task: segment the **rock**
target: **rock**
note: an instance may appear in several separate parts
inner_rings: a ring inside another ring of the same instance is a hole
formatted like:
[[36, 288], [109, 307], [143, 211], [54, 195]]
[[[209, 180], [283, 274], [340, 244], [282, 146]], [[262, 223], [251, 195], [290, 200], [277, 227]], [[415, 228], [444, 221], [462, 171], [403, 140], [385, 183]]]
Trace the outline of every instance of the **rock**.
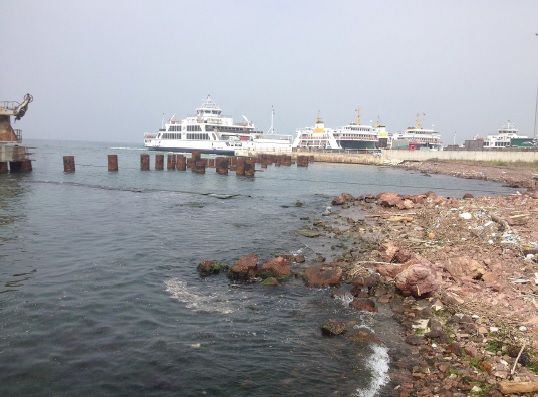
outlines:
[[346, 331], [346, 327], [344, 322], [332, 320], [326, 320], [321, 327], [321, 331], [323, 336], [333, 336], [342, 334]]
[[341, 195], [338, 195], [340, 196], [336, 196], [332, 201], [331, 204], [337, 206], [342, 205], [346, 203], [346, 199]]
[[354, 300], [350, 303], [350, 307], [354, 308], [355, 310], [371, 312], [377, 312], [377, 308], [373, 300], [372, 300], [368, 298], [357, 297], [353, 299]]
[[394, 279], [398, 274], [404, 270], [404, 269], [403, 265], [398, 265], [394, 264], [396, 265], [377, 265], [376, 269], [378, 273], [382, 276], [387, 278]]
[[205, 260], [201, 262], [200, 262], [197, 268], [198, 273], [203, 277], [219, 273], [222, 270], [227, 270], [228, 266], [222, 263], [215, 261], [209, 260]]
[[486, 270], [481, 266], [479, 262], [469, 257], [465, 256], [461, 256], [459, 257], [449, 258], [445, 265], [445, 269], [455, 278], [461, 278], [465, 276], [470, 277], [474, 279], [478, 279], [482, 277], [482, 275], [486, 273]]
[[340, 285], [343, 273], [343, 270], [339, 267], [331, 267], [313, 266], [305, 269], [303, 276], [305, 279], [307, 287], [319, 288], [336, 287]]
[[413, 265], [398, 274], [395, 279], [395, 287], [405, 296], [414, 296], [415, 298], [428, 297], [432, 294], [437, 291], [438, 287], [435, 277], [430, 268], [420, 264]]
[[278, 279], [274, 277], [266, 277], [262, 282], [263, 285], [275, 286], [279, 285]]
[[320, 232], [316, 230], [304, 229], [299, 229], [301, 230], [296, 230], [295, 233], [305, 237], [311, 238], [318, 237], [320, 236]]
[[256, 268], [256, 274], [262, 277], [274, 277], [278, 279], [286, 278], [291, 276], [291, 270], [290, 266], [288, 262], [285, 258], [281, 257], [271, 258], [265, 261], [260, 265]]
[[258, 254], [251, 254], [241, 258], [237, 261], [234, 264], [230, 270], [229, 274], [230, 278], [235, 279], [249, 279], [255, 276], [256, 272], [256, 268], [258, 261]]
[[348, 332], [348, 339], [355, 342], [365, 343], [369, 344], [374, 343], [379, 345], [383, 345], [383, 342], [374, 334], [370, 331], [366, 329], [354, 329]]
[[397, 193], [379, 193], [377, 197], [377, 203], [379, 206], [388, 207], [393, 207], [399, 204], [401, 200], [401, 196]]

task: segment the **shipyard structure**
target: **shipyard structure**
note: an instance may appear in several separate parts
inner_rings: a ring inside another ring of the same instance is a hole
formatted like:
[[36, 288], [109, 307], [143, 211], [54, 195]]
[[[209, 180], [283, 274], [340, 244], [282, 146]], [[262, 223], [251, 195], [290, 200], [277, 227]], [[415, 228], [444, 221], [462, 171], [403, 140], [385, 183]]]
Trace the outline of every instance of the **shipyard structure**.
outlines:
[[22, 145], [22, 131], [19, 129], [14, 129], [11, 124], [11, 118], [14, 117], [15, 121], [21, 119], [25, 114], [33, 98], [30, 94], [26, 94], [23, 101], [19, 103], [15, 101], [6, 101], [0, 102], [0, 173], [15, 172], [26, 172], [32, 170], [31, 160], [29, 158], [29, 154], [26, 147]]

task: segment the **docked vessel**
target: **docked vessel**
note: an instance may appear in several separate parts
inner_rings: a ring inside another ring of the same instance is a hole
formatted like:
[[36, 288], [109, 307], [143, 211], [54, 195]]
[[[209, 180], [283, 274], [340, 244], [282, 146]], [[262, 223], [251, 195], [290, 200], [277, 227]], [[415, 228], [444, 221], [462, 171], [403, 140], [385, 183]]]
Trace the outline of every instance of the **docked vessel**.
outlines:
[[356, 121], [338, 128], [331, 128], [325, 127], [325, 123], [320, 119], [319, 114], [313, 127], [307, 127], [297, 130], [294, 142], [294, 147], [301, 148], [338, 150], [354, 150], [365, 151], [379, 148], [378, 145], [379, 136], [385, 134], [385, 127], [377, 123], [374, 126], [361, 124], [360, 119], [360, 109], [356, 108], [357, 114]]
[[292, 141], [291, 137], [266, 136], [263, 132], [256, 130], [252, 122], [244, 116], [245, 122], [236, 123], [231, 116], [222, 116], [222, 111], [209, 96], [208, 96], [196, 110], [196, 115], [187, 117], [181, 120], [176, 120], [174, 116], [163, 125], [157, 133], [144, 133], [144, 146], [151, 150], [189, 153], [195, 151], [206, 154], [234, 155], [238, 152], [251, 154], [262, 153], [288, 153], [292, 151]]
[[324, 122], [320, 119], [319, 112], [314, 127], [306, 127], [302, 129], [298, 129], [293, 143], [293, 147], [304, 150], [307, 149], [341, 149], [341, 147], [334, 137], [334, 129], [326, 128]]
[[488, 148], [514, 146], [523, 146], [519, 144], [521, 140], [529, 140], [528, 145], [532, 145], [532, 142], [528, 136], [524, 135], [519, 135], [519, 132], [514, 123], [509, 121], [500, 127], [497, 134], [493, 135], [488, 135], [484, 140], [484, 148]]
[[390, 138], [390, 148], [394, 150], [424, 150], [441, 151], [443, 147], [440, 133], [432, 129], [426, 129], [422, 128], [422, 121], [419, 114], [417, 113], [416, 126], [407, 128], [405, 132], [401, 133], [392, 134]]
[[345, 150], [365, 150], [376, 149], [378, 146], [378, 142], [380, 130], [380, 127], [385, 128], [377, 122], [374, 126], [361, 124], [360, 113], [360, 107], [355, 108], [356, 114], [356, 118], [355, 122], [336, 129], [334, 132], [334, 136], [340, 147]]

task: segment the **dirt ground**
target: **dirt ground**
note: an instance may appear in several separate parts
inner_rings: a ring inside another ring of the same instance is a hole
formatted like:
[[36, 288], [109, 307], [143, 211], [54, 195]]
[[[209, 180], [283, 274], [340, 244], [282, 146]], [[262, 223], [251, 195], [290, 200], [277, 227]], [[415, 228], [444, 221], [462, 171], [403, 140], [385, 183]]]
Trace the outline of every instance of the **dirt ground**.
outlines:
[[[384, 263], [395, 265], [392, 254], [388, 260], [388, 251], [413, 252], [423, 262], [429, 264], [437, 289], [425, 299], [417, 298], [402, 311], [407, 317], [406, 336], [423, 360], [412, 368], [410, 377], [397, 373], [393, 374], [395, 396], [462, 396], [485, 395], [538, 396], [538, 194], [537, 185], [538, 169], [526, 168], [495, 167], [475, 162], [426, 161], [401, 163], [398, 167], [434, 174], [442, 174], [465, 178], [497, 181], [509, 186], [519, 188], [517, 194], [497, 197], [472, 197], [446, 199], [431, 193], [381, 202], [378, 197], [360, 197], [346, 202], [342, 208], [360, 206], [366, 210], [365, 222], [355, 225], [362, 233], [381, 236], [377, 243], [386, 246], [365, 256], [348, 261], [348, 272], [361, 273], [357, 263], [378, 263], [377, 272]], [[441, 331], [432, 334], [432, 328], [439, 323]], [[387, 273], [383, 274], [386, 282], [395, 282]], [[428, 315], [420, 315], [425, 307]]]

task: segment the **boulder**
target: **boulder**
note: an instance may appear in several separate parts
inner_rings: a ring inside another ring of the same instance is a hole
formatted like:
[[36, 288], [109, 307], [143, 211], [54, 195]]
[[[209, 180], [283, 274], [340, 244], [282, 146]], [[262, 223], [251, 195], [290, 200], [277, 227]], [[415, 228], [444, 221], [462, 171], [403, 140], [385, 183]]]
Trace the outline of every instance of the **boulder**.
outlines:
[[205, 260], [201, 262], [200, 262], [197, 268], [198, 272], [201, 276], [207, 276], [218, 273], [222, 270], [224, 270], [228, 269], [228, 266], [222, 263], [215, 261], [209, 260]]
[[249, 254], [251, 255], [244, 256], [235, 262], [230, 270], [229, 275], [232, 279], [248, 279], [254, 277], [256, 273], [256, 268], [258, 261], [258, 254]]
[[291, 275], [291, 269], [287, 259], [280, 256], [276, 258], [271, 258], [265, 261], [257, 267], [256, 274], [264, 278], [269, 277], [274, 277], [278, 279], [286, 278]]
[[321, 331], [323, 336], [334, 336], [342, 334], [346, 331], [346, 327], [344, 322], [332, 320], [326, 320], [321, 327]]
[[399, 194], [398, 193], [388, 192], [384, 192], [377, 195], [377, 203], [379, 206], [388, 207], [392, 207], [396, 206], [401, 202], [401, 198]]
[[305, 269], [303, 276], [305, 278], [306, 284], [309, 287], [317, 288], [336, 287], [340, 285], [343, 274], [343, 270], [339, 267], [331, 267], [313, 266]]
[[445, 268], [452, 276], [452, 277], [460, 279], [465, 276], [470, 277], [474, 279], [480, 279], [486, 272], [483, 266], [477, 261], [469, 257], [465, 256], [459, 256], [459, 257], [448, 258]]
[[377, 312], [377, 308], [373, 300], [366, 298], [357, 297], [353, 299], [354, 300], [350, 303], [350, 307], [354, 308], [356, 310], [360, 311], [373, 312]]
[[430, 268], [421, 264], [415, 264], [404, 270], [395, 277], [395, 287], [405, 296], [412, 296], [416, 298], [423, 298], [430, 297], [433, 293], [437, 291], [438, 287], [435, 276]]

